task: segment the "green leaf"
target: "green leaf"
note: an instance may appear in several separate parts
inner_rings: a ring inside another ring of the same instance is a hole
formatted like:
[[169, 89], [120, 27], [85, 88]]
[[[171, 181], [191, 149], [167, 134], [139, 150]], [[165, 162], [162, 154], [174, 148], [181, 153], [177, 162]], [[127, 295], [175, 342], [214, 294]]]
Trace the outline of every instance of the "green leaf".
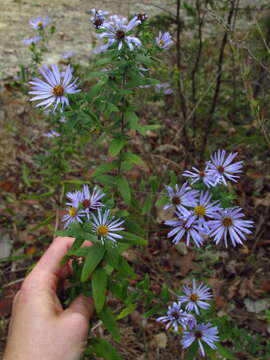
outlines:
[[145, 164], [141, 157], [133, 153], [128, 152], [123, 154], [123, 160], [128, 161], [134, 164], [144, 166], [142, 165], [146, 165]]
[[89, 100], [90, 100], [95, 97], [98, 96], [102, 89], [104, 85], [104, 83], [105, 82], [101, 81], [99, 82], [95, 85], [91, 86], [91, 87], [86, 96], [86, 99]]
[[155, 124], [151, 125], [141, 126], [137, 126], [136, 130], [142, 135], [145, 135], [146, 131], [151, 130], [156, 130], [160, 129], [161, 125]]
[[33, 199], [41, 199], [52, 196], [53, 195], [55, 191], [49, 191], [49, 192], [41, 194], [36, 194], [24, 196], [23, 195], [22, 199], [32, 200]]
[[225, 359], [234, 360], [236, 359], [234, 355], [231, 352], [224, 348], [223, 347], [220, 343], [218, 343], [216, 344], [217, 348], [217, 352], [225, 358]]
[[128, 111], [127, 113], [126, 111], [126, 118], [129, 125], [130, 129], [137, 130], [138, 126], [138, 123], [139, 119], [135, 112]]
[[133, 269], [123, 257], [118, 253], [116, 249], [109, 249], [106, 254], [106, 259], [111, 266], [120, 273], [123, 277], [133, 279], [137, 278], [136, 277], [136, 275]]
[[120, 242], [126, 242], [135, 245], [140, 245], [144, 246], [148, 244], [147, 240], [144, 239], [144, 238], [125, 231], [121, 231], [122, 236], [123, 234], [123, 239], [119, 239]]
[[136, 57], [137, 62], [150, 66], [154, 64], [152, 63], [154, 63], [152, 59], [146, 56], [138, 54]]
[[97, 356], [102, 358], [106, 360], [122, 360], [122, 358], [111, 344], [105, 340], [101, 338], [92, 338], [90, 341], [90, 347], [85, 350], [85, 354], [88, 355], [95, 353]]
[[194, 343], [190, 345], [192, 346], [190, 346], [185, 354], [185, 360], [194, 360], [195, 357], [198, 351], [199, 347], [198, 343], [196, 342], [192, 342]]
[[129, 206], [131, 202], [131, 190], [129, 184], [127, 180], [124, 176], [118, 176], [117, 181], [118, 188], [119, 192], [126, 203]]
[[163, 303], [166, 304], [169, 302], [170, 298], [170, 294], [167, 286], [165, 285], [167, 284], [163, 284], [162, 289], [160, 295], [160, 297]]
[[136, 309], [137, 305], [132, 303], [130, 304], [120, 312], [121, 313], [116, 316], [117, 320], [119, 320], [129, 315], [130, 314]]
[[60, 183], [65, 184], [70, 184], [79, 185], [88, 184], [86, 183], [91, 184], [90, 182], [84, 180], [76, 179], [66, 179], [64, 180]]
[[119, 153], [122, 149], [125, 146], [126, 142], [124, 139], [120, 138], [116, 138], [114, 139], [113, 139], [109, 147], [109, 155], [111, 156], [115, 156], [119, 154]]
[[148, 195], [147, 195], [146, 199], [145, 199], [143, 207], [142, 212], [143, 215], [148, 214], [149, 214], [152, 208], [153, 202], [153, 196], [154, 195], [150, 194]]
[[95, 65], [96, 67], [103, 66], [107, 64], [110, 64], [112, 61], [113, 60], [109, 57], [104, 57], [102, 58], [103, 57], [99, 58], [99, 59], [95, 61]]
[[119, 163], [115, 160], [109, 163], [106, 163], [99, 166], [98, 166], [92, 175], [92, 177], [95, 177], [102, 174], [115, 168], [117, 168], [118, 164]]
[[148, 318], [158, 314], [158, 310], [159, 311], [161, 306], [159, 305], [161, 304], [157, 304], [155, 305], [143, 315], [145, 316], [143, 317]]
[[120, 111], [118, 107], [112, 103], [106, 102], [105, 107], [103, 111], [103, 116], [104, 114], [105, 119], [109, 119], [112, 113], [114, 112], [118, 112]]
[[111, 186], [115, 185], [116, 180], [115, 177], [108, 175], [100, 175], [96, 177], [96, 181], [101, 184], [103, 185], [107, 185]]
[[112, 310], [110, 307], [106, 306], [99, 314], [98, 312], [98, 316], [102, 321], [104, 325], [111, 334], [115, 341], [120, 342], [120, 333], [119, 328], [117, 324], [116, 318], [113, 314]]
[[52, 215], [46, 218], [46, 219], [34, 226], [30, 228], [29, 227], [29, 231], [34, 231], [50, 223], [52, 219], [53, 220], [55, 217], [55, 215]]
[[93, 273], [92, 278], [92, 282], [93, 296], [97, 313], [99, 313], [103, 308], [105, 301], [106, 294], [107, 278], [107, 274], [105, 270], [103, 268], [99, 267]]
[[27, 187], [31, 187], [31, 181], [29, 177], [30, 171], [30, 169], [24, 164], [23, 163], [22, 172], [22, 178], [24, 182]]
[[136, 279], [136, 274], [133, 269], [123, 257], [120, 257], [119, 266], [117, 270], [123, 277], [132, 279]]
[[140, 282], [138, 284], [138, 288], [145, 289], [143, 290], [148, 290], [150, 286], [150, 279], [148, 274], [146, 274], [144, 279]]
[[81, 281], [84, 282], [88, 280], [91, 274], [95, 269], [102, 259], [105, 253], [105, 248], [102, 246], [95, 245], [90, 247], [84, 263], [81, 275]]
[[105, 73], [101, 71], [97, 72], [99, 71], [94, 71], [96, 72], [90, 72], [87, 74], [85, 79], [88, 80], [86, 79], [90, 79], [99, 78], [97, 79], [104, 77]]
[[72, 256], [85, 257], [87, 256], [89, 251], [89, 247], [88, 246], [86, 247], [82, 247], [75, 249], [71, 249], [68, 251], [66, 255], [68, 256]]

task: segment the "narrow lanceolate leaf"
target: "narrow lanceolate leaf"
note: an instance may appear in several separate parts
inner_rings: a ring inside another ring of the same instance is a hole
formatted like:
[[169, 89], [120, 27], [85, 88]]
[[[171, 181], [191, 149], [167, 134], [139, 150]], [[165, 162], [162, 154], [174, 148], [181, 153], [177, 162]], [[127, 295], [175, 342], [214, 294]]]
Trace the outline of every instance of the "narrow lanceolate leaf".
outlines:
[[116, 350], [110, 343], [105, 340], [101, 338], [92, 338], [90, 341], [90, 347], [85, 350], [85, 354], [88, 355], [95, 353], [97, 356], [102, 358], [106, 360], [123, 360]]
[[92, 278], [92, 282], [93, 296], [97, 313], [99, 313], [103, 308], [105, 301], [106, 294], [107, 280], [107, 274], [105, 270], [103, 268], [99, 267], [93, 273]]
[[105, 249], [103, 246], [95, 245], [90, 247], [84, 263], [81, 275], [81, 281], [83, 282], [87, 281], [92, 273], [103, 258], [103, 257], [105, 253]]
[[136, 309], [137, 305], [132, 303], [130, 304], [121, 311], [120, 314], [117, 315], [117, 320], [119, 320], [129, 315], [130, 314]]
[[120, 242], [126, 242], [135, 245], [147, 245], [147, 240], [142, 237], [133, 234], [125, 231], [121, 231], [121, 235], [123, 236], [123, 239], [119, 239]]
[[109, 147], [109, 154], [110, 156], [114, 156], [118, 155], [124, 146], [125, 146], [126, 142], [124, 139], [118, 138], [114, 138], [116, 139], [113, 139]]
[[104, 325], [111, 334], [114, 340], [118, 342], [120, 342], [120, 333], [119, 328], [117, 324], [116, 318], [113, 314], [112, 310], [110, 307], [106, 306], [100, 313], [98, 313], [99, 318], [101, 319]]
[[153, 202], [153, 198], [152, 194], [149, 194], [146, 198], [144, 202], [143, 208], [142, 210], [142, 214], [149, 214], [152, 208]]
[[119, 192], [126, 203], [129, 207], [131, 200], [131, 190], [129, 184], [127, 180], [124, 176], [119, 176], [117, 179], [117, 183]]
[[137, 165], [141, 165], [141, 166], [145, 165], [145, 164], [140, 156], [137, 155], [133, 153], [128, 152], [123, 154], [123, 160], [130, 162]]
[[115, 168], [117, 168], [118, 164], [118, 162], [114, 160], [115, 161], [109, 162], [111, 163], [106, 163], [99, 166], [98, 166], [92, 175], [94, 177], [95, 177], [102, 174]]
[[138, 127], [139, 118], [138, 117], [135, 112], [128, 111], [127, 113], [126, 111], [126, 118], [129, 125], [130, 129], [132, 129], [136, 130]]

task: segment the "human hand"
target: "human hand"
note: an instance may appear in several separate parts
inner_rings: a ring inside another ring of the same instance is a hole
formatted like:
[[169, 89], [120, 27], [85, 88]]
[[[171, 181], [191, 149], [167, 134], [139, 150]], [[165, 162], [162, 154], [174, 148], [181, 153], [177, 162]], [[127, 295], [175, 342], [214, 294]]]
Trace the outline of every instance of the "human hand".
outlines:
[[80, 296], [75, 299], [68, 308], [64, 310], [60, 302], [56, 293], [59, 283], [67, 277], [69, 272], [68, 264], [61, 268], [60, 262], [62, 258], [73, 243], [74, 239], [67, 237], [58, 237], [52, 243], [31, 272], [24, 281], [20, 290], [16, 295], [13, 304], [12, 314], [9, 327], [8, 339], [6, 349], [3, 360], [78, 360], [80, 357], [86, 344], [89, 327], [89, 320], [93, 313], [94, 308], [92, 299], [84, 296]]

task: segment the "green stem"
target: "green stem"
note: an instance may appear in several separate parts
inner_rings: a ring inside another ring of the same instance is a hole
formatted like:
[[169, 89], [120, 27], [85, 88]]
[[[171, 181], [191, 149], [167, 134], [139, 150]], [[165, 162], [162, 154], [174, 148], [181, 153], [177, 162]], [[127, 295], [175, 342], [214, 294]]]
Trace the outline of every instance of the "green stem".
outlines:
[[[121, 134], [124, 135], [125, 133], [125, 110], [126, 100], [124, 96], [123, 97], [122, 102], [122, 106], [121, 123]], [[119, 154], [118, 165], [118, 177], [121, 173], [121, 169], [122, 159], [123, 149], [122, 149]], [[124, 89], [126, 81], [126, 72], [124, 69], [122, 80], [122, 84], [121, 88]]]

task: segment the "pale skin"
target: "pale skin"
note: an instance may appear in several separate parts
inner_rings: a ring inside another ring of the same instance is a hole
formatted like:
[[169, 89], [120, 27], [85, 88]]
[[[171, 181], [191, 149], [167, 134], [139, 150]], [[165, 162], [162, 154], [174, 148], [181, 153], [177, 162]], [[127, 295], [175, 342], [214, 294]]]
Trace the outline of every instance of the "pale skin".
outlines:
[[93, 314], [94, 308], [92, 299], [84, 296], [77, 297], [70, 305], [67, 309], [63, 309], [56, 292], [58, 287], [67, 277], [70, 271], [67, 265], [61, 267], [60, 262], [62, 258], [73, 243], [74, 239], [67, 237], [58, 237], [52, 243], [31, 272], [24, 281], [20, 290], [16, 295], [14, 299], [6, 349], [2, 360], [79, 360], [81, 357], [86, 344], [89, 328], [89, 320]]

